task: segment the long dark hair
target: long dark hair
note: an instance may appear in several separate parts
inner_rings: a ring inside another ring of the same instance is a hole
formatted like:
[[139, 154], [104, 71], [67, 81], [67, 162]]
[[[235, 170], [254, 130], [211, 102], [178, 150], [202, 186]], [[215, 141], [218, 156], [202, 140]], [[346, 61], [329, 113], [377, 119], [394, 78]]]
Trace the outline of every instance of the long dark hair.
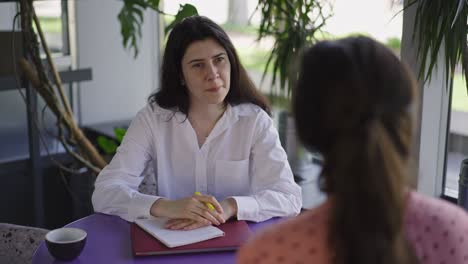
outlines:
[[415, 254], [405, 237], [403, 226], [405, 203], [405, 183], [408, 176], [409, 159], [412, 136], [412, 124], [410, 106], [415, 95], [415, 81], [409, 71], [391, 51], [381, 44], [367, 37], [351, 37], [338, 40], [320, 42], [304, 52], [302, 62], [300, 75], [295, 91], [293, 108], [299, 137], [306, 147], [319, 151], [324, 157], [323, 169], [320, 177], [321, 187], [332, 199], [332, 208], [329, 230], [329, 244], [334, 254], [334, 263], [387, 264], [415, 263]]
[[225, 31], [218, 25], [206, 17], [200, 16], [191, 16], [176, 24], [169, 35], [163, 58], [162, 67], [160, 90], [150, 95], [148, 100], [151, 104], [155, 102], [160, 106], [167, 109], [172, 109], [177, 108], [177, 110], [187, 115], [190, 105], [189, 95], [186, 87], [180, 83], [183, 76], [181, 62], [188, 46], [194, 42], [211, 38], [221, 45], [226, 51], [231, 65], [230, 88], [224, 102], [234, 105], [245, 103], [252, 103], [257, 105], [270, 114], [270, 107], [266, 98], [259, 93], [246, 71], [239, 61], [236, 51], [231, 41]]

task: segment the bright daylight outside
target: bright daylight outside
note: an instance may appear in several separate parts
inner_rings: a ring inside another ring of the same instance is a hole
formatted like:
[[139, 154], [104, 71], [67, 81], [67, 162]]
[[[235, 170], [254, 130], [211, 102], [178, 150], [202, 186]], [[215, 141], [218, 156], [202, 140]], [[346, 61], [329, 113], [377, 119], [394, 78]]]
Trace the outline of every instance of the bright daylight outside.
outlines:
[[[262, 75], [268, 55], [271, 51], [272, 42], [264, 39], [260, 43], [256, 41], [258, 24], [260, 19], [260, 12], [255, 10], [257, 0], [232, 1], [226, 0], [215, 1], [199, 0], [187, 1], [173, 0], [164, 2], [165, 11], [170, 14], [176, 14], [179, 4], [190, 3], [196, 6], [200, 14], [207, 16], [223, 26], [229, 33], [238, 51], [243, 63], [247, 68], [251, 76], [257, 83], [264, 93], [269, 94], [272, 90], [268, 76], [261, 82]], [[379, 0], [336, 0], [327, 2], [332, 6], [332, 16], [328, 19], [324, 29], [326, 36], [335, 37], [341, 37], [353, 34], [363, 34], [374, 37], [394, 50], [396, 54], [400, 53], [402, 26], [402, 15], [403, 1]], [[466, 121], [468, 117], [468, 99], [466, 85], [459, 68], [454, 78], [451, 102], [449, 135], [447, 144], [445, 177], [444, 184], [444, 194], [453, 197], [458, 197], [458, 178], [460, 163], [468, 153], [468, 146], [466, 142], [468, 133], [468, 126]], [[282, 108], [288, 100], [280, 97], [274, 97], [274, 106]], [[228, 10], [237, 10], [235, 15]]]
[[[228, 32], [239, 53], [241, 60], [248, 70], [250, 75], [264, 93], [271, 96], [273, 90], [270, 83], [271, 79], [268, 73], [261, 83], [264, 68], [274, 40], [266, 38], [257, 43], [257, 31], [260, 20], [260, 12], [255, 10], [258, 0], [219, 0], [215, 1], [203, 0], [172, 0], [163, 2], [164, 11], [169, 14], [176, 14], [180, 4], [190, 3], [197, 7], [200, 14], [207, 16], [224, 27]], [[380, 0], [335, 0], [326, 2], [330, 3], [332, 16], [327, 20], [324, 30], [327, 37], [341, 37], [353, 34], [364, 34], [374, 37], [394, 50], [397, 55], [400, 51], [400, 41], [402, 30], [402, 1]], [[445, 185], [444, 194], [454, 197], [458, 197], [458, 174], [461, 161], [468, 155], [468, 126], [466, 121], [468, 117], [468, 99], [466, 85], [459, 68], [454, 77], [451, 103], [449, 135], [447, 144]], [[60, 12], [60, 1], [36, 2], [38, 14], [44, 27], [49, 44], [54, 52], [60, 52], [62, 47]], [[274, 93], [275, 96], [270, 97], [276, 110], [287, 107], [288, 103], [287, 94]], [[174, 18], [167, 15], [164, 20], [168, 23]], [[274, 110], [274, 119], [278, 119], [278, 112]], [[318, 170], [312, 170], [314, 174]], [[311, 155], [306, 156], [311, 159]]]

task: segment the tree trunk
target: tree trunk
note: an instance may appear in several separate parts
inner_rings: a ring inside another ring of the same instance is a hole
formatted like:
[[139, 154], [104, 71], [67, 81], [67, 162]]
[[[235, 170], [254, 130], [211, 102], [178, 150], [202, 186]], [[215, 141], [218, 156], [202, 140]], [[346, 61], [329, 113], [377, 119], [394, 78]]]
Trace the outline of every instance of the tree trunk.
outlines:
[[242, 26], [247, 26], [248, 24], [249, 16], [248, 11], [247, 0], [229, 0], [228, 13], [228, 23], [231, 24]]

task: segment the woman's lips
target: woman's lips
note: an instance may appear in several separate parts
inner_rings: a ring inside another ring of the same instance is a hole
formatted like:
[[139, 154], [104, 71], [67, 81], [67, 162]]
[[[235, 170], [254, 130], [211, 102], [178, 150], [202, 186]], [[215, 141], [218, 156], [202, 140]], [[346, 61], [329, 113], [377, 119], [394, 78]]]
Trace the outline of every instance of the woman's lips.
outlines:
[[215, 92], [219, 91], [221, 87], [214, 87], [206, 90], [209, 92]]

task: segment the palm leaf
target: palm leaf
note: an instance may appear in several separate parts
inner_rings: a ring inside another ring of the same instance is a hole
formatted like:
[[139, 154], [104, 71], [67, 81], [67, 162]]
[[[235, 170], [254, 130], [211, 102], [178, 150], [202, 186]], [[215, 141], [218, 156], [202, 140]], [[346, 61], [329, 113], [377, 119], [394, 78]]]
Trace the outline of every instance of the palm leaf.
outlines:
[[273, 89], [271, 93], [276, 94], [281, 93], [289, 96], [297, 78], [297, 72], [294, 71], [293, 67], [299, 53], [304, 46], [310, 45], [317, 41], [316, 34], [320, 32], [325, 22], [330, 16], [325, 16], [322, 11], [323, 8], [320, 0], [299, 0], [295, 1], [285, 0], [259, 0], [257, 8], [261, 13], [261, 20], [258, 32], [258, 41], [267, 36], [273, 37], [274, 41], [272, 51], [268, 57], [262, 78], [263, 82], [269, 68], [272, 69], [271, 85], [276, 88], [279, 83], [279, 90]]
[[174, 20], [165, 28], [165, 34], [167, 34], [174, 26], [176, 24], [184, 19], [184, 18], [199, 14], [198, 13], [197, 10], [193, 5], [189, 4], [183, 4], [185, 5], [181, 5], [176, 15]]
[[465, 79], [468, 81], [466, 74], [467, 66], [464, 62], [467, 56], [466, 52], [468, 27], [467, 28], [468, 6], [468, 2], [465, 0], [448, 1], [444, 0], [416, 0], [405, 6], [404, 10], [411, 5], [417, 4], [416, 14], [415, 19], [414, 32], [419, 32], [412, 37], [418, 39], [418, 58], [421, 63], [421, 68], [419, 74], [419, 78], [425, 81], [430, 80], [434, 68], [438, 66], [438, 54], [444, 46], [445, 57], [443, 66], [445, 71], [445, 79], [447, 87], [454, 74], [457, 65], [462, 61], [462, 69], [465, 73]]
[[133, 49], [134, 53], [134, 57], [137, 57], [139, 51], [138, 48], [137, 41], [141, 36], [141, 27], [144, 20], [144, 12], [148, 6], [148, 3], [143, 0], [124, 0], [124, 5], [120, 11], [118, 15], [118, 19], [120, 23], [121, 27], [122, 43], [124, 48]]
[[[149, 8], [161, 14], [165, 14], [159, 7], [160, 0], [123, 0], [124, 4], [118, 15], [118, 19], [120, 23], [123, 47], [127, 49], [133, 50], [135, 59], [137, 57], [139, 52], [138, 45], [138, 40], [142, 38], [141, 28], [144, 21], [144, 11]], [[175, 16], [175, 20], [170, 25], [166, 27], [165, 32], [166, 34], [174, 25], [174, 24], [186, 17], [198, 14], [197, 9], [192, 5], [186, 4], [181, 6], [178, 12]]]
[[114, 132], [117, 142], [121, 143], [125, 134], [127, 130], [125, 128], [117, 127], [115, 129], [114, 127]]

